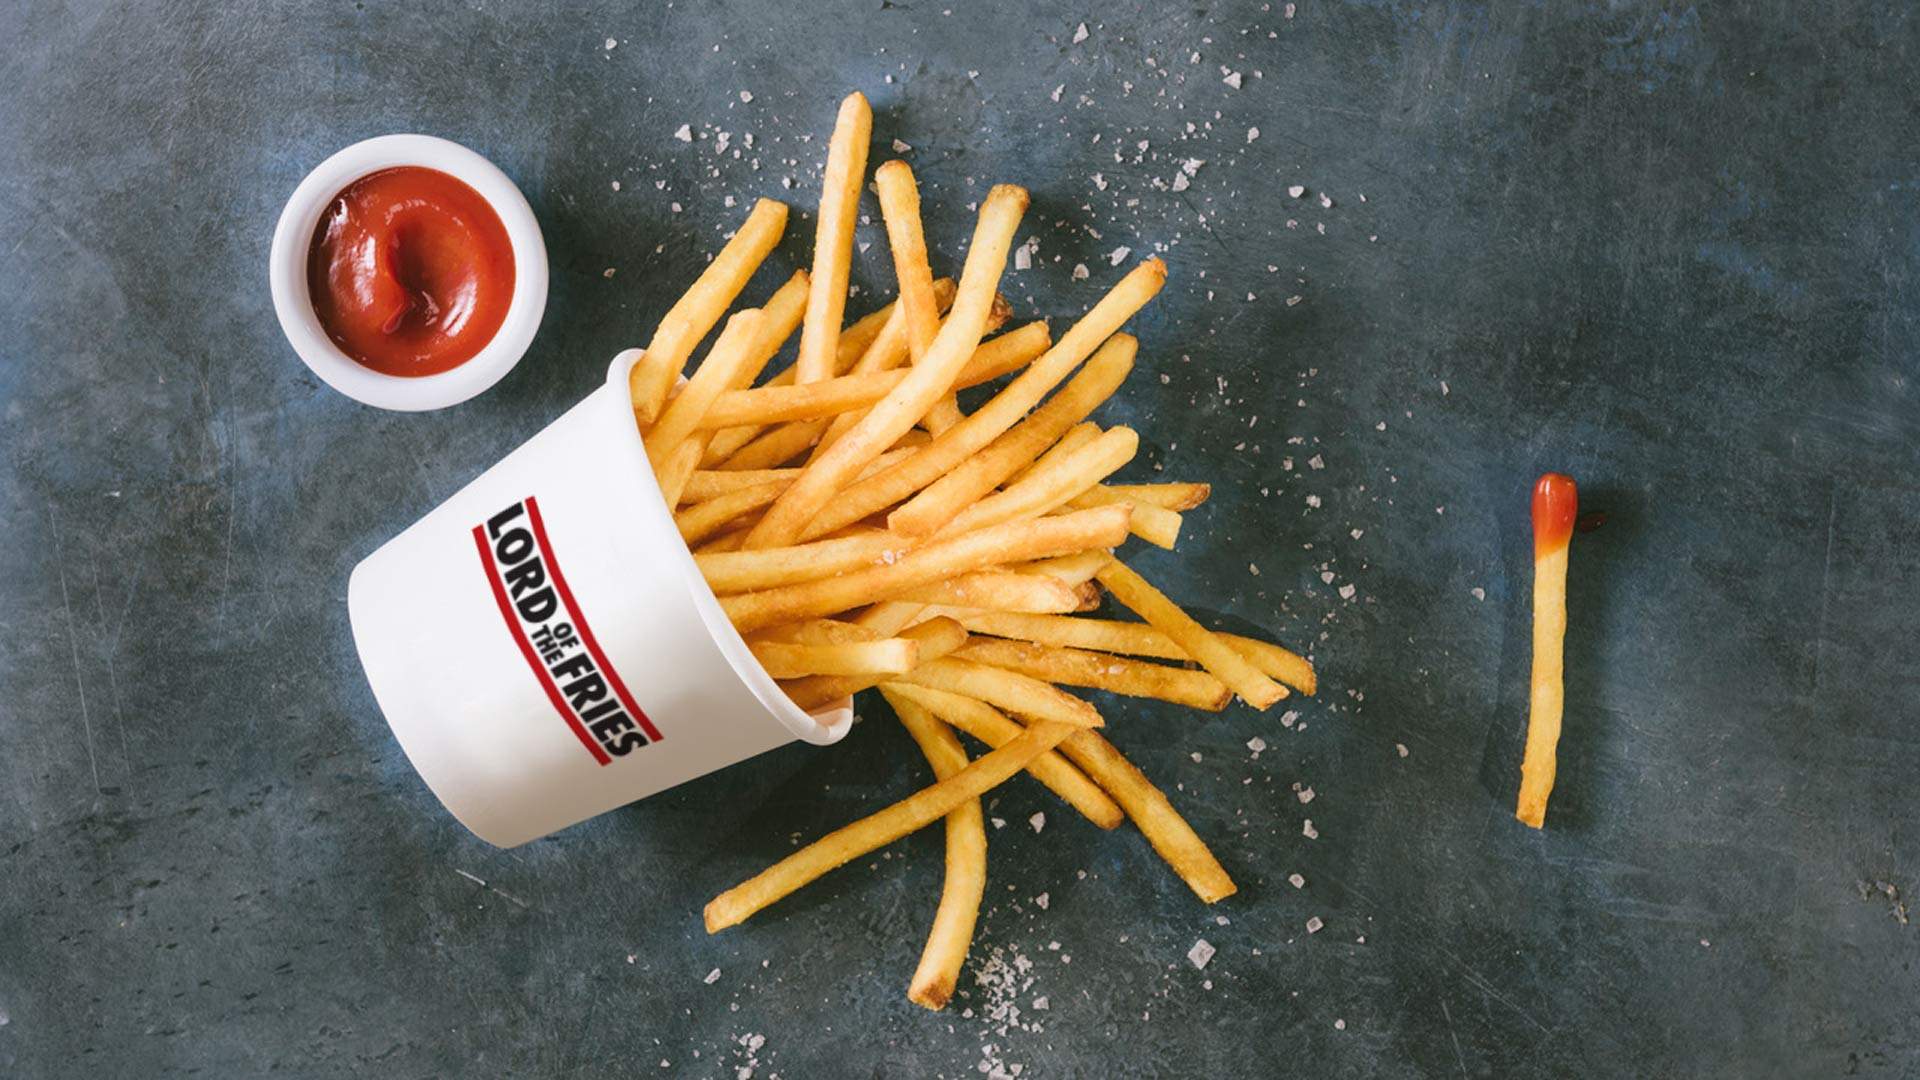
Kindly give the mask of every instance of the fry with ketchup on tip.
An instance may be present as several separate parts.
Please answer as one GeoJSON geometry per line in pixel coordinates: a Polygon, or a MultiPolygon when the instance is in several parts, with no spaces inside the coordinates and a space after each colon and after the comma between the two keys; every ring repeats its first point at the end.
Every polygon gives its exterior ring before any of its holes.
{"type": "Polygon", "coordinates": [[[1534,542],[1534,583],[1532,613],[1532,658],[1529,720],[1515,815],[1518,820],[1536,829],[1543,827],[1549,796],[1555,780],[1557,743],[1560,736],[1564,706],[1563,647],[1567,621],[1566,591],[1569,545],[1577,514],[1577,490],[1573,478],[1559,473],[1545,473],[1533,487],[1531,513],[1534,542]]]}

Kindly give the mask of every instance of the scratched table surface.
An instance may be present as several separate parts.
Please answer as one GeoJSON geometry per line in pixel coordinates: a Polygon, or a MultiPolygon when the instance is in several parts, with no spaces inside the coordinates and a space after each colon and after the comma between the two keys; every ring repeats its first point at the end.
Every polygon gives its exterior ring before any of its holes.
{"type": "MultiPolygon", "coordinates": [[[[1349,3],[1028,5],[685,3],[622,12],[486,1],[467,4],[14,5],[0,69],[0,1076],[299,1076],[1920,1076],[1916,803],[1920,539],[1920,119],[1916,17],[1898,4],[1758,5],[1349,3]],[[957,1000],[933,1015],[903,997],[941,882],[937,828],[841,870],[730,932],[704,934],[700,905],[785,851],[927,782],[926,768],[880,702],[836,749],[788,748],[510,852],[488,848],[443,813],[394,744],[358,670],[343,599],[351,566],[595,386],[611,353],[637,343],[759,195],[794,203],[790,241],[751,286],[761,296],[807,252],[820,161],[837,98],[859,88],[875,103],[874,155],[915,165],[945,272],[989,183],[1033,190],[1008,297],[1059,330],[1135,257],[1163,254],[1171,284],[1131,328],[1144,343],[1134,379],[1101,417],[1143,433],[1130,478],[1212,480],[1175,553],[1140,552],[1139,565],[1214,623],[1273,636],[1315,657],[1323,689],[1261,715],[1100,698],[1115,739],[1166,789],[1242,886],[1215,908],[1199,904],[1131,829],[1101,834],[1023,777],[992,795],[990,890],[957,1000]],[[541,219],[554,271],[544,327],[519,369],[479,400],[427,416],[379,413],[317,384],[282,340],[267,301],[265,247],[283,199],[324,155],[364,136],[418,129],[475,146],[518,181],[541,219]],[[1527,487],[1543,469],[1570,471],[1608,522],[1573,545],[1565,737],[1546,831],[1511,820],[1529,671],[1527,487]]],[[[892,292],[879,225],[861,228],[852,312],[892,292]]]]}

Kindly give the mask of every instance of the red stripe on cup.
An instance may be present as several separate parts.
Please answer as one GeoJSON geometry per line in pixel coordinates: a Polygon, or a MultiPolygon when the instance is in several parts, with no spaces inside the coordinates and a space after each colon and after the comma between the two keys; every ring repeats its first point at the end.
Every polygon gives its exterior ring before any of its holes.
{"type": "Polygon", "coordinates": [[[578,605],[555,558],[536,499],[530,495],[525,502],[532,530],[545,562],[548,574],[572,620],[588,652],[612,687],[618,699],[651,742],[658,742],[663,737],[648,716],[640,709],[602,650],[578,605]]]}
{"type": "MultiPolygon", "coordinates": [[[[509,630],[520,651],[558,713],[599,764],[608,765],[612,759],[587,730],[568,704],[533,648],[512,606],[482,526],[476,525],[472,532],[494,596],[509,630]]],[[[604,668],[605,664],[596,647],[591,647],[594,660],[604,668]]],[[[550,552],[546,552],[548,567],[557,580],[557,571],[552,567],[550,552]]],[[[562,585],[559,590],[571,610],[571,602],[562,585]]],[[[584,625],[579,625],[583,640],[589,641],[584,625]]],[[[536,534],[544,550],[545,542],[544,532],[536,534]]],[[[526,501],[530,512],[534,509],[530,498],[526,501]]],[[[609,669],[606,674],[618,686],[609,669]]],[[[532,520],[538,523],[537,512],[532,520]]]]}

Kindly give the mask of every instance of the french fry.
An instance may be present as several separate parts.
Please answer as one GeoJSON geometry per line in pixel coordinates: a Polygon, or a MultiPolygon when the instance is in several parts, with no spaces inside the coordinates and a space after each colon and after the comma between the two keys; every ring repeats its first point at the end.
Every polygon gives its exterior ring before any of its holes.
{"type": "Polygon", "coordinates": [[[646,432],[643,442],[650,461],[664,462],[696,428],[717,399],[721,397],[750,360],[764,315],[759,309],[747,309],[730,317],[705,359],[678,394],[670,399],[654,426],[646,432]]]}
{"type": "MultiPolygon", "coordinates": [[[[1171,638],[1148,624],[1098,619],[987,611],[952,612],[953,616],[971,632],[1047,645],[1175,660],[1193,659],[1171,638]]],[[[1256,639],[1214,631],[1214,636],[1226,642],[1268,675],[1309,696],[1316,691],[1316,678],[1311,664],[1303,658],[1279,646],[1256,639]]]]}
{"type": "Polygon", "coordinates": [[[902,633],[909,627],[931,616],[928,612],[928,605],[905,601],[890,601],[876,603],[854,618],[854,623],[880,636],[889,636],[902,633]]]}
{"type": "Polygon", "coordinates": [[[1083,728],[1098,728],[1104,723],[1092,705],[1043,681],[1014,672],[947,656],[922,662],[910,672],[894,680],[973,697],[1034,720],[1060,722],[1083,728]]]}
{"type": "MultiPolygon", "coordinates": [[[[986,838],[982,808],[978,797],[960,802],[946,817],[945,870],[941,899],[918,965],[909,986],[908,999],[930,1010],[942,1009],[951,999],[970,944],[986,882],[986,838]]],[[[911,700],[881,690],[926,758],[937,780],[946,781],[968,766],[968,756],[950,729],[911,700]]]]}
{"type": "Polygon", "coordinates": [[[789,208],[775,200],[760,199],[740,229],[661,320],[642,357],[629,374],[629,390],[639,422],[647,426],[658,419],[673,384],[697,344],[719,320],[782,236],[789,208]]]}
{"type": "MultiPolygon", "coordinates": [[[[755,470],[779,467],[797,459],[817,443],[829,423],[830,419],[812,419],[764,428],[732,456],[719,463],[716,467],[723,470],[755,470]]],[[[822,530],[822,535],[833,530],[822,530]]]]}
{"type": "Polygon", "coordinates": [[[1155,785],[1108,741],[1096,732],[1081,730],[1060,745],[1061,752],[1093,779],[1119,804],[1154,848],[1203,902],[1211,904],[1234,894],[1238,888],[1201,838],[1155,785]]]}
{"type": "Polygon", "coordinates": [[[1012,236],[1028,203],[1027,191],[1013,185],[997,185],[983,202],[954,305],[923,361],[911,368],[908,377],[840,438],[810,462],[802,476],[772,505],[745,541],[748,548],[781,546],[796,541],[809,522],[863,467],[919,421],[933,401],[948,391],[981,340],[1012,236]]]}
{"type": "Polygon", "coordinates": [[[657,479],[663,501],[670,511],[678,507],[685,484],[697,466],[703,448],[697,440],[684,441],[672,451],[666,459],[657,466],[657,479]]]}
{"type": "Polygon", "coordinates": [[[1264,710],[1286,696],[1286,690],[1269,678],[1236,650],[1200,624],[1138,574],[1114,559],[1095,576],[1117,600],[1178,643],[1185,652],[1255,708],[1264,710]]]}
{"type": "Polygon", "coordinates": [[[786,486],[785,482],[775,481],[751,487],[737,489],[720,496],[697,503],[676,514],[675,524],[683,540],[690,545],[699,543],[754,510],[770,504],[786,486]]]}
{"type": "Polygon", "coordinates": [[[896,593],[891,599],[898,601],[1000,611],[1055,613],[1077,611],[1082,598],[1077,590],[1055,579],[1039,576],[996,571],[975,571],[896,593]]]}
{"type": "MultiPolygon", "coordinates": [[[[695,553],[695,563],[712,590],[721,597],[821,580],[870,567],[891,565],[912,548],[912,542],[880,530],[842,538],[823,540],[786,548],[695,553]]],[[[810,613],[814,615],[828,615],[854,607],[857,603],[810,613]]],[[[810,616],[800,615],[759,625],[769,626],[810,616]]]]}
{"type": "MultiPolygon", "coordinates": [[[[860,358],[852,373],[861,374],[891,370],[904,364],[910,359],[910,333],[903,313],[903,320],[890,337],[876,341],[876,345],[860,358]]],[[[834,417],[814,450],[815,455],[822,453],[845,432],[864,418],[865,412],[855,412],[834,417]]],[[[993,333],[1011,317],[1012,310],[1009,302],[996,293],[991,304],[983,335],[993,333]]]]}
{"type": "Polygon", "coordinates": [[[1130,522],[1130,531],[1136,536],[1158,547],[1169,550],[1175,547],[1183,521],[1180,514],[1144,499],[1122,494],[1112,487],[1100,484],[1076,496],[1063,505],[1072,509],[1084,509],[1096,506],[1124,503],[1131,506],[1134,512],[1130,522]]]}
{"type": "Polygon", "coordinates": [[[834,577],[721,598],[725,613],[743,633],[803,618],[837,613],[893,596],[905,590],[953,576],[1007,562],[1033,559],[1118,544],[1124,537],[1131,509],[1120,505],[1029,521],[1013,522],[935,542],[911,550],[888,565],[865,568],[834,577]]]}
{"type": "Polygon", "coordinates": [[[1138,436],[1131,428],[1120,426],[1099,435],[1082,447],[1044,459],[1025,478],[972,505],[949,521],[936,536],[968,532],[1002,522],[1032,518],[1064,506],[1130,461],[1137,452],[1138,436]]]}
{"type": "Polygon", "coordinates": [[[1534,586],[1532,604],[1532,656],[1528,724],[1515,817],[1534,829],[1542,828],[1557,769],[1557,748],[1564,712],[1564,638],[1568,619],[1566,587],[1570,541],[1577,512],[1577,486],[1571,477],[1557,473],[1541,475],[1533,490],[1531,512],[1534,541],[1534,586]]]}
{"type": "MultiPolygon", "coordinates": [[[[881,691],[897,708],[900,698],[917,705],[992,748],[1000,748],[1019,736],[1024,729],[993,707],[974,698],[906,683],[882,683],[881,691]]],[[[1027,771],[1100,829],[1113,829],[1126,819],[1123,810],[1109,795],[1056,750],[1038,756],[1027,767],[1027,771]]]]}
{"type": "Polygon", "coordinates": [[[1122,695],[1159,699],[1208,711],[1221,711],[1233,697],[1231,690],[1207,672],[1154,664],[1103,653],[1001,639],[973,638],[954,656],[1025,674],[1048,682],[1104,690],[1122,695]]]}
{"type": "MultiPolygon", "coordinates": [[[[921,222],[919,193],[910,167],[902,160],[885,162],[875,173],[875,186],[893,255],[901,299],[908,312],[911,360],[919,364],[938,332],[939,319],[930,300],[931,275],[921,222]]],[[[955,398],[950,393],[930,408],[925,421],[930,431],[944,430],[960,418],[955,398]]]]}
{"type": "Polygon", "coordinates": [[[1078,729],[1071,725],[1045,722],[1034,725],[1012,742],[977,759],[960,772],[874,814],[842,828],[789,855],[756,876],[716,897],[705,906],[704,921],[709,934],[731,927],[829,871],[945,817],[958,806],[989,791],[1024,768],[1035,757],[1057,745],[1078,729]]]}
{"type": "Polygon", "coordinates": [[[939,436],[918,455],[845,490],[834,500],[834,506],[807,524],[805,534],[824,534],[900,501],[933,482],[1008,430],[1162,288],[1165,280],[1165,264],[1156,258],[1136,266],[1058,341],[980,409],[939,436]]]}
{"type": "MultiPolygon", "coordinates": [[[[797,467],[780,469],[742,470],[737,471],[701,469],[694,472],[686,485],[683,496],[688,502],[696,504],[744,489],[776,482],[783,488],[797,478],[800,471],[797,467]]],[[[912,447],[891,450],[882,455],[869,465],[869,474],[906,457],[912,447]]]]}
{"type": "Polygon", "coordinates": [[[902,638],[822,644],[792,643],[758,640],[749,642],[749,647],[768,674],[776,679],[794,679],[816,675],[838,676],[897,675],[911,670],[919,661],[917,642],[902,638]]]}
{"type": "Polygon", "coordinates": [[[882,640],[883,636],[854,623],[823,618],[807,620],[770,629],[755,635],[755,640],[808,644],[836,644],[882,640]]]}
{"type": "Polygon", "coordinates": [[[865,96],[855,91],[842,100],[829,144],[817,222],[809,298],[796,365],[796,382],[807,383],[832,377],[838,337],[843,323],[859,197],[864,181],[872,121],[870,107],[865,96]]]}
{"type": "Polygon", "coordinates": [[[1171,483],[1113,484],[1104,485],[1107,491],[1126,498],[1138,505],[1147,504],[1178,512],[1194,509],[1205,503],[1210,496],[1212,485],[1205,483],[1169,482],[1171,483]]]}
{"type": "Polygon", "coordinates": [[[1130,335],[1118,332],[1106,341],[1071,380],[1055,396],[979,452],[918,493],[888,516],[889,528],[906,536],[930,535],[962,511],[1029,464],[1112,395],[1132,369],[1138,342],[1130,335]]]}
{"type": "MultiPolygon", "coordinates": [[[[877,685],[890,676],[816,676],[782,682],[782,689],[799,708],[809,711],[877,685]]],[[[921,665],[945,657],[966,642],[967,634],[954,620],[943,618],[936,618],[920,624],[889,632],[917,643],[921,665]]]]}
{"type": "Polygon", "coordinates": [[[1111,559],[1111,551],[1104,549],[1092,549],[1060,556],[1009,566],[1014,572],[1041,574],[1053,577],[1075,586],[1091,581],[1102,567],[1111,559]]]}

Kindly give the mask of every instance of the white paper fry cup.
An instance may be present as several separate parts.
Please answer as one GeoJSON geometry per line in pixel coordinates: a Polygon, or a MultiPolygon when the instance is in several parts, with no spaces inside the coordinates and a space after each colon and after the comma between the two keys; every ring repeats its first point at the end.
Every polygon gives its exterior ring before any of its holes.
{"type": "Polygon", "coordinates": [[[824,745],[844,737],[852,722],[850,701],[808,715],[792,703],[752,655],[699,573],[658,491],[631,409],[627,375],[640,353],[630,349],[612,362],[606,384],[358,565],[349,580],[350,621],[363,668],[395,737],[432,792],[472,833],[501,848],[515,846],[797,739],[824,745]]]}

